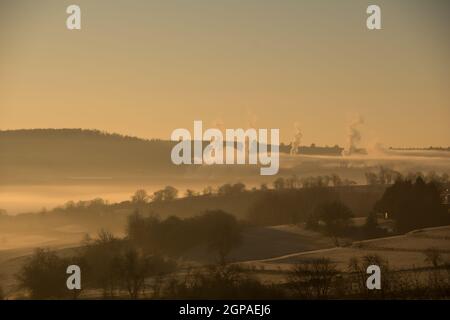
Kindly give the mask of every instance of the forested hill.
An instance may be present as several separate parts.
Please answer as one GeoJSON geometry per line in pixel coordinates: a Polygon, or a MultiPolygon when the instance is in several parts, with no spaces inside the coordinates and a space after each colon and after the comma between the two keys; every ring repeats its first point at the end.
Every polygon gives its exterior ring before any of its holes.
{"type": "Polygon", "coordinates": [[[157,140],[147,140],[115,134],[110,134],[95,130],[69,129],[31,129],[29,130],[16,130],[0,131],[0,177],[3,181],[11,181],[60,178],[93,176],[97,177],[118,176],[127,176],[158,175],[181,170],[170,162],[170,152],[174,142],[157,140]]]}
{"type": "MultiPolygon", "coordinates": [[[[176,143],[168,140],[146,140],[140,138],[107,133],[97,130],[73,129],[24,129],[20,130],[0,130],[0,183],[55,182],[62,179],[106,178],[123,179],[165,177],[182,174],[191,171],[185,166],[177,166],[173,164],[170,158],[172,148],[176,143]]],[[[301,154],[340,155],[343,149],[337,146],[333,147],[318,147],[314,145],[310,147],[300,147],[301,154]]],[[[238,176],[258,174],[258,168],[240,167],[238,176]]],[[[290,154],[290,145],[280,144],[280,153],[290,154]]],[[[228,176],[228,171],[215,168],[214,175],[228,176]]]]}

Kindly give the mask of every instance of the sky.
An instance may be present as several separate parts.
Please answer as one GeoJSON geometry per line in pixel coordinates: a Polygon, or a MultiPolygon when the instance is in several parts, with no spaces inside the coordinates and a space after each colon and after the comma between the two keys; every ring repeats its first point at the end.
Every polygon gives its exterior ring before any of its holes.
{"type": "Polygon", "coordinates": [[[0,129],[37,128],[79,128],[96,129],[147,138],[169,139],[172,131],[177,128],[193,129],[193,120],[202,120],[205,127],[234,128],[279,128],[282,142],[290,142],[298,125],[303,135],[302,144],[345,145],[349,125],[360,116],[364,121],[361,128],[364,143],[404,147],[450,145],[450,0],[371,0],[314,1],[288,0],[92,0],[0,0],[0,129]],[[82,14],[82,31],[69,31],[66,27],[66,7],[72,4],[80,5],[82,14]],[[366,9],[369,4],[378,4],[382,11],[382,30],[370,31],[366,28],[366,9]]]}

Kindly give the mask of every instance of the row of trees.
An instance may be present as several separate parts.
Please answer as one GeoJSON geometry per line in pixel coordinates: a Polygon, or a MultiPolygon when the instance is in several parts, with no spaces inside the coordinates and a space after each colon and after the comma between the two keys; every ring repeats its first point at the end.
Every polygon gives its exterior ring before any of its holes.
{"type": "Polygon", "coordinates": [[[335,190],[328,188],[307,188],[301,190],[293,189],[285,190],[282,192],[271,192],[262,194],[260,198],[249,208],[247,219],[252,223],[258,225],[267,225],[296,224],[306,221],[307,217],[313,214],[317,207],[325,203],[336,201],[339,199],[339,195],[335,190]]]}
{"type": "MultiPolygon", "coordinates": [[[[356,185],[356,181],[341,178],[338,174],[333,174],[331,175],[300,177],[293,175],[289,177],[279,177],[272,182],[272,189],[276,191],[305,188],[315,188],[349,186],[356,185]]],[[[189,196],[210,195],[230,195],[237,194],[247,191],[245,184],[239,182],[234,184],[229,184],[229,183],[222,185],[215,189],[210,186],[206,187],[201,193],[188,189],[185,194],[188,198],[189,196]]],[[[270,189],[267,183],[262,183],[259,188],[255,187],[250,190],[252,191],[267,191],[270,189]]]]}
{"type": "Polygon", "coordinates": [[[257,271],[255,265],[247,269],[237,265],[213,266],[188,273],[184,278],[172,279],[163,291],[165,296],[177,299],[341,299],[346,298],[359,299],[428,298],[444,298],[450,296],[450,269],[448,264],[439,259],[440,253],[434,253],[431,257],[439,257],[430,259],[430,250],[426,250],[423,259],[430,264],[425,268],[420,268],[413,267],[407,272],[392,269],[387,261],[378,255],[368,255],[350,258],[346,268],[340,270],[337,265],[328,258],[319,258],[297,261],[287,273],[283,285],[277,285],[260,281],[252,275],[257,271]],[[378,265],[381,270],[381,290],[369,290],[366,285],[368,275],[366,271],[369,265],[378,265]]]}
{"type": "MultiPolygon", "coordinates": [[[[293,175],[289,177],[278,177],[272,184],[272,188],[279,191],[288,189],[313,188],[350,186],[358,184],[355,181],[342,178],[336,174],[331,175],[300,177],[293,175]]],[[[367,185],[390,185],[399,180],[405,180],[414,181],[419,177],[428,182],[433,182],[441,184],[445,184],[449,182],[449,178],[448,174],[444,173],[440,175],[434,172],[430,172],[426,174],[420,172],[414,173],[410,173],[404,176],[399,172],[386,167],[380,166],[377,172],[370,171],[365,173],[367,185]]],[[[223,196],[243,193],[246,189],[245,184],[239,182],[234,184],[224,184],[216,188],[209,186],[205,187],[202,192],[197,192],[191,189],[187,189],[184,195],[187,197],[191,197],[203,195],[212,195],[214,194],[223,196]]],[[[168,186],[163,189],[155,192],[152,196],[148,195],[145,190],[138,190],[132,198],[132,202],[143,202],[169,200],[177,198],[178,194],[178,190],[170,186],[168,186]]],[[[259,186],[260,191],[266,191],[270,188],[264,183],[259,186]]],[[[257,191],[258,188],[253,188],[252,191],[257,191]]]]}
{"type": "Polygon", "coordinates": [[[143,189],[137,190],[133,196],[131,198],[132,203],[137,204],[145,204],[151,201],[157,202],[160,201],[170,201],[174,200],[178,197],[178,193],[179,191],[175,188],[171,186],[166,186],[166,187],[160,190],[154,192],[152,196],[148,195],[147,191],[143,189]]]}
{"type": "Polygon", "coordinates": [[[340,246],[338,237],[342,237],[354,239],[366,239],[387,236],[389,231],[381,227],[378,221],[378,215],[373,211],[367,216],[365,224],[361,226],[355,226],[352,219],[354,215],[351,209],[339,200],[330,202],[317,206],[313,213],[308,216],[305,225],[307,229],[321,232],[333,238],[337,246],[340,246]]]}
{"type": "Polygon", "coordinates": [[[423,172],[409,173],[404,176],[399,172],[386,167],[380,166],[377,172],[366,172],[365,174],[367,185],[389,185],[394,183],[399,180],[416,181],[419,177],[427,182],[432,182],[440,184],[445,184],[449,183],[449,176],[447,173],[443,173],[440,175],[433,171],[426,174],[422,173],[423,172]]]}
{"type": "MultiPolygon", "coordinates": [[[[152,194],[154,195],[149,195],[146,190],[142,189],[136,191],[134,195],[131,198],[132,203],[137,204],[142,204],[149,203],[150,201],[154,202],[163,201],[171,201],[176,199],[179,195],[179,191],[175,188],[171,186],[166,186],[165,188],[157,191],[152,194]]],[[[234,195],[239,194],[246,191],[246,187],[244,183],[238,182],[239,183],[231,184],[227,183],[222,185],[217,188],[214,188],[210,186],[205,187],[201,193],[191,189],[187,189],[184,194],[185,197],[193,197],[202,195],[206,196],[217,195],[221,196],[234,195]]]]}
{"type": "Polygon", "coordinates": [[[303,299],[355,298],[371,298],[380,299],[385,298],[389,299],[396,298],[444,298],[450,296],[450,272],[449,265],[444,263],[433,264],[430,260],[429,251],[425,251],[425,261],[429,262],[429,268],[421,269],[414,267],[407,273],[394,270],[390,267],[388,261],[377,255],[367,255],[360,258],[352,257],[349,261],[346,270],[339,270],[334,262],[326,258],[320,258],[302,262],[295,265],[288,276],[288,285],[292,290],[295,297],[303,299]],[[369,290],[365,284],[368,276],[366,271],[369,265],[378,265],[381,270],[381,290],[369,290]]]}
{"type": "Polygon", "coordinates": [[[156,279],[175,270],[176,264],[173,260],[166,258],[162,255],[158,254],[148,254],[137,248],[127,239],[123,239],[117,238],[108,232],[102,231],[96,240],[86,239],[79,256],[80,263],[85,271],[84,282],[89,287],[102,289],[103,296],[108,297],[112,297],[118,292],[125,290],[128,294],[130,298],[137,299],[141,293],[146,289],[146,279],[156,279]]]}
{"type": "Polygon", "coordinates": [[[171,217],[161,220],[153,216],[145,217],[136,212],[129,217],[125,238],[118,238],[106,231],[101,231],[95,240],[87,236],[80,248],[70,254],[62,255],[52,251],[39,249],[33,255],[23,266],[17,276],[20,286],[28,291],[31,298],[38,299],[77,297],[81,292],[66,290],[66,267],[73,264],[80,266],[83,271],[83,289],[97,289],[101,290],[103,297],[111,298],[125,291],[131,299],[137,299],[151,285],[152,292],[158,292],[159,279],[176,270],[176,264],[174,259],[179,257],[189,249],[197,246],[206,248],[210,253],[216,255],[219,265],[225,265],[227,256],[233,248],[237,247],[241,241],[241,228],[235,217],[223,211],[208,211],[196,217],[185,219],[171,217]]]}
{"type": "Polygon", "coordinates": [[[204,246],[217,257],[219,263],[224,264],[227,256],[233,248],[237,247],[241,241],[241,228],[236,218],[232,215],[220,210],[205,211],[205,213],[199,216],[183,219],[173,216],[163,220],[151,215],[146,217],[143,216],[137,212],[130,216],[127,225],[127,237],[133,245],[147,253],[168,255],[172,257],[178,257],[190,249],[199,246],[204,246]]]}
{"type": "Polygon", "coordinates": [[[448,210],[443,204],[441,197],[442,185],[433,181],[429,182],[425,182],[423,178],[419,176],[416,180],[400,179],[386,190],[382,197],[375,205],[375,211],[383,213],[395,221],[397,231],[401,232],[405,232],[420,228],[444,225],[450,223],[450,216],[448,210]]]}
{"type": "MultiPolygon", "coordinates": [[[[280,177],[275,180],[272,184],[273,189],[278,191],[283,190],[303,188],[317,188],[333,186],[346,186],[355,185],[357,182],[347,179],[343,179],[337,174],[332,175],[314,176],[301,178],[295,175],[287,178],[280,177]]],[[[187,189],[184,194],[185,197],[206,196],[216,195],[220,196],[237,195],[249,190],[243,182],[238,182],[233,184],[229,183],[224,184],[215,188],[208,186],[206,187],[200,192],[191,189],[187,189]]],[[[175,188],[171,186],[166,186],[165,188],[157,191],[150,195],[143,189],[137,190],[131,198],[132,203],[137,204],[144,204],[149,202],[166,201],[176,200],[180,192],[175,188]]],[[[266,183],[262,183],[259,188],[253,188],[249,191],[268,191],[269,187],[266,183]]]]}
{"type": "MultiPolygon", "coordinates": [[[[442,185],[432,181],[427,183],[419,176],[415,181],[399,179],[392,186],[388,187],[379,201],[377,201],[372,212],[366,217],[366,223],[362,229],[364,238],[385,235],[385,231],[379,228],[378,221],[377,212],[384,217],[395,221],[395,231],[402,233],[410,231],[415,229],[450,224],[450,215],[447,208],[443,205],[441,197],[442,185]]],[[[357,234],[352,227],[352,211],[343,203],[339,201],[331,201],[317,206],[311,215],[309,215],[306,221],[306,227],[315,230],[323,231],[327,234],[335,237],[341,235],[357,234]]]]}
{"type": "Polygon", "coordinates": [[[400,177],[396,182],[387,188],[381,197],[375,204],[371,212],[367,217],[364,228],[352,228],[352,211],[345,203],[341,201],[339,193],[332,189],[324,188],[303,189],[302,191],[289,189],[281,192],[266,193],[249,208],[248,220],[255,224],[262,225],[294,224],[306,221],[307,228],[320,231],[332,236],[348,236],[360,238],[367,238],[386,235],[386,231],[378,226],[378,215],[395,220],[395,232],[406,232],[420,228],[450,224],[450,215],[442,199],[442,195],[445,185],[434,180],[425,181],[419,174],[415,180],[411,180],[400,177]]]}
{"type": "Polygon", "coordinates": [[[292,189],[305,188],[316,188],[334,186],[334,187],[355,185],[357,182],[347,179],[342,179],[338,174],[333,174],[331,175],[315,176],[305,177],[301,178],[295,175],[287,178],[280,177],[276,179],[273,183],[273,188],[276,190],[292,189]]]}
{"type": "MultiPolygon", "coordinates": [[[[93,244],[86,250],[91,250],[79,263],[83,263],[83,290],[90,288],[103,288],[103,298],[111,298],[125,291],[131,299],[137,299],[145,295],[145,297],[178,299],[312,299],[373,298],[377,299],[408,298],[450,298],[450,265],[443,261],[440,253],[432,250],[425,251],[425,261],[429,263],[427,268],[412,267],[406,272],[391,269],[386,260],[377,255],[367,255],[359,258],[353,257],[349,261],[346,269],[340,269],[328,258],[319,258],[299,261],[287,272],[284,284],[274,284],[260,281],[254,276],[255,266],[245,268],[238,265],[214,265],[185,270],[181,275],[173,264],[169,266],[162,260],[145,257],[136,251],[130,250],[106,253],[103,246],[110,247],[112,238],[100,240],[102,244],[93,244]],[[368,290],[366,285],[367,275],[366,270],[369,265],[378,265],[381,270],[381,290],[368,290]],[[86,266],[88,261],[100,270],[95,272],[86,266]],[[100,254],[93,263],[93,254],[100,254]]],[[[22,287],[30,292],[30,297],[35,299],[60,298],[77,298],[81,292],[70,293],[65,287],[65,266],[75,258],[64,258],[51,251],[37,250],[24,266],[18,276],[22,287]]]]}
{"type": "Polygon", "coordinates": [[[325,203],[321,205],[317,206],[313,213],[309,216],[306,222],[306,227],[310,229],[317,230],[323,229],[326,234],[335,237],[348,234],[350,229],[352,225],[352,220],[353,214],[351,210],[346,205],[339,201],[332,201],[334,202],[325,203]]]}
{"type": "Polygon", "coordinates": [[[87,239],[82,247],[74,254],[67,257],[50,250],[37,249],[30,259],[24,264],[17,276],[21,288],[28,291],[30,298],[35,299],[68,298],[77,298],[81,292],[80,290],[68,291],[66,285],[67,276],[66,271],[68,266],[74,264],[80,266],[82,270],[82,290],[90,289],[101,290],[103,298],[111,298],[122,292],[126,292],[130,298],[137,299],[146,288],[146,280],[158,278],[175,270],[176,263],[159,255],[146,255],[132,246],[127,240],[117,238],[108,232],[102,231],[96,240],[87,239]]]}

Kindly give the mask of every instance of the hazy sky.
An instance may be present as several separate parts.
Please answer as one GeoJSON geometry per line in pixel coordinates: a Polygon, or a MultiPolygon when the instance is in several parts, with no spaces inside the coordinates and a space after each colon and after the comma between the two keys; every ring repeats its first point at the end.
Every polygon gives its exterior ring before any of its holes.
{"type": "Polygon", "coordinates": [[[63,127],[92,128],[149,138],[168,139],[175,128],[192,126],[194,120],[203,120],[206,126],[222,125],[227,128],[255,126],[261,128],[280,128],[282,141],[290,141],[297,121],[303,133],[303,144],[345,144],[348,124],[359,115],[366,121],[362,129],[365,144],[382,143],[389,146],[407,146],[450,145],[450,1],[416,0],[365,1],[361,0],[324,1],[278,0],[122,0],[76,0],[71,1],[23,0],[0,0],[0,129],[63,127]],[[65,28],[66,6],[77,3],[82,8],[82,31],[70,31],[65,28]],[[366,9],[369,4],[381,5],[383,31],[366,30],[366,9]]]}

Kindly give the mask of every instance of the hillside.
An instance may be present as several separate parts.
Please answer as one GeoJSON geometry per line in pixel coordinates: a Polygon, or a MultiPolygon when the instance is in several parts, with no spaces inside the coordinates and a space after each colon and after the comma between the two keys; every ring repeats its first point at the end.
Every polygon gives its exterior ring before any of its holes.
{"type": "Polygon", "coordinates": [[[73,178],[94,177],[103,178],[111,176],[118,177],[128,177],[148,175],[157,175],[182,170],[170,162],[170,153],[173,143],[169,141],[153,140],[144,140],[138,138],[105,133],[94,130],[70,129],[34,129],[32,130],[22,130],[0,131],[0,177],[3,182],[22,182],[73,178]]]}
{"type": "Polygon", "coordinates": [[[301,250],[297,253],[268,259],[262,259],[258,261],[249,261],[249,263],[260,268],[263,267],[267,270],[288,270],[294,264],[303,261],[325,257],[331,259],[341,271],[346,269],[351,258],[356,257],[360,259],[368,255],[378,255],[389,262],[390,266],[394,269],[399,270],[403,269],[407,270],[414,267],[425,268],[428,264],[424,253],[428,250],[432,248],[442,255],[443,261],[447,261],[450,257],[450,226],[440,226],[442,227],[427,228],[401,235],[369,240],[355,242],[351,245],[346,247],[338,247],[307,251],[309,250],[301,250]]]}
{"type": "Polygon", "coordinates": [[[290,206],[294,206],[298,212],[305,211],[301,215],[306,217],[310,209],[314,207],[315,201],[324,201],[328,198],[321,199],[317,199],[317,194],[326,192],[331,198],[339,199],[349,206],[356,216],[365,216],[372,210],[375,203],[381,196],[385,190],[385,186],[348,186],[346,187],[333,187],[321,189],[304,189],[262,192],[258,191],[219,196],[204,196],[180,198],[174,201],[156,202],[148,204],[150,211],[158,214],[163,217],[174,215],[181,217],[186,217],[193,216],[206,210],[215,209],[223,210],[231,213],[242,219],[246,219],[250,209],[259,203],[265,204],[267,197],[272,201],[271,195],[275,195],[280,203],[280,214],[290,206]]]}
{"type": "MultiPolygon", "coordinates": [[[[194,170],[197,175],[206,176],[226,176],[232,173],[236,175],[253,176],[258,172],[257,168],[251,168],[245,165],[238,168],[226,166],[206,168],[179,166],[173,165],[170,158],[171,150],[175,143],[168,140],[146,140],[140,138],[107,133],[97,130],[73,129],[23,129],[21,130],[0,130],[0,183],[25,183],[36,182],[40,183],[73,180],[102,180],[113,179],[119,181],[132,180],[136,178],[145,179],[153,177],[164,177],[190,173],[194,170]]],[[[337,146],[333,147],[319,147],[313,146],[300,148],[301,153],[305,155],[341,155],[342,149],[337,146]]],[[[280,153],[290,154],[290,145],[281,144],[280,153]]]]}

